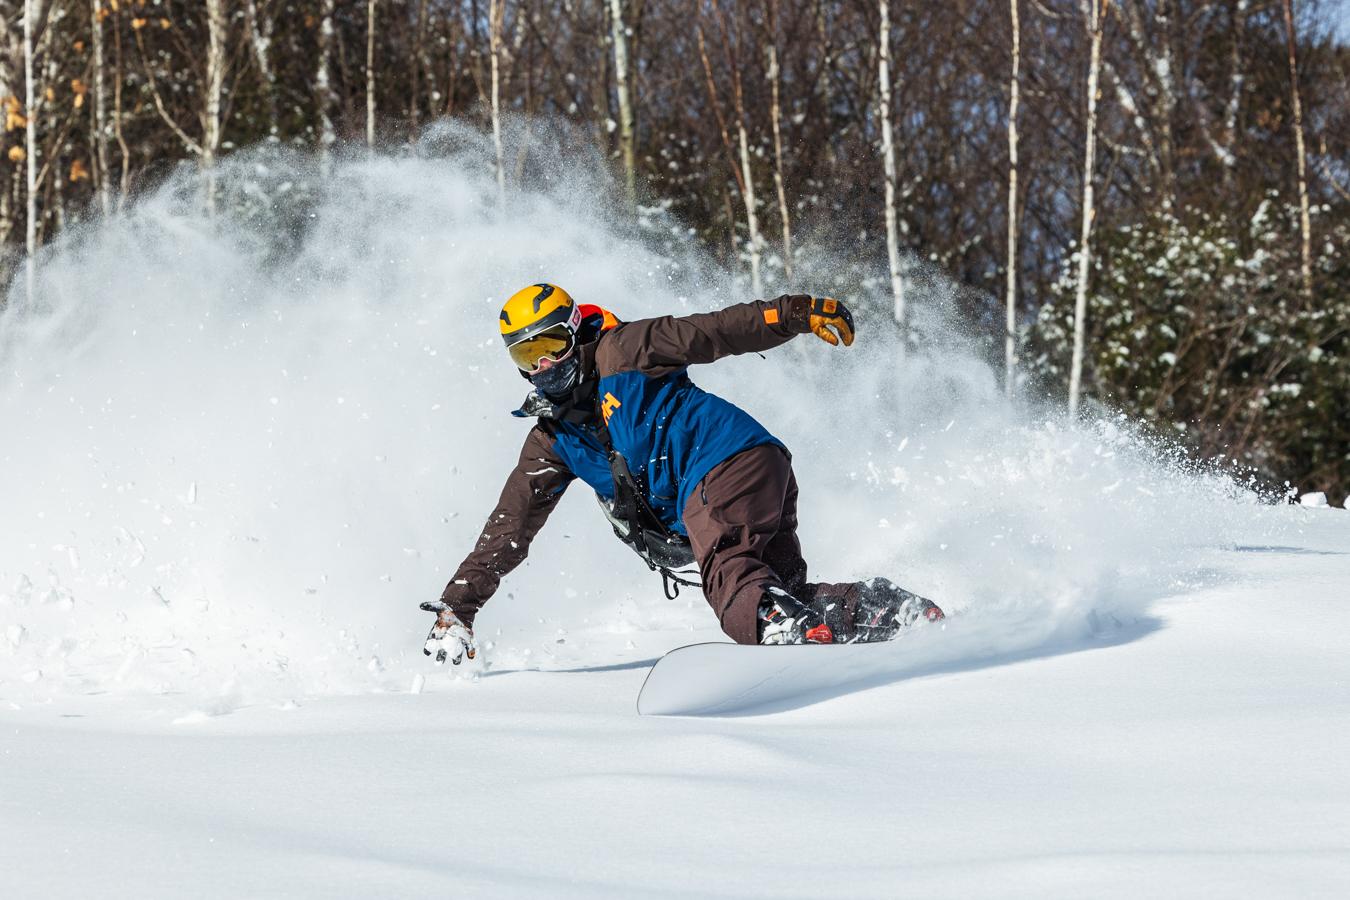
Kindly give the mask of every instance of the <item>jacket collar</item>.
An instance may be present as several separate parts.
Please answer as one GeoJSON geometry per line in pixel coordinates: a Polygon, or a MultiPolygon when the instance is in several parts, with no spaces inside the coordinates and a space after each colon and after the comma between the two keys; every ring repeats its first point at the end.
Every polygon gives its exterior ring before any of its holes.
{"type": "Polygon", "coordinates": [[[580,355],[581,371],[579,382],[564,402],[556,403],[537,391],[532,391],[518,409],[512,412],[513,417],[535,417],[580,425],[594,425],[600,422],[597,400],[598,379],[594,356],[599,342],[598,337],[578,345],[577,351],[580,355]]]}

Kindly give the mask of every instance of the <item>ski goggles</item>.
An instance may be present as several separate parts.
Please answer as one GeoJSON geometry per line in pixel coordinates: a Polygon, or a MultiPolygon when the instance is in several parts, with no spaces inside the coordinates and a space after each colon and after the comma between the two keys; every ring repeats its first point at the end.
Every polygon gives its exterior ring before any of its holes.
{"type": "Polygon", "coordinates": [[[553,326],[537,334],[512,344],[507,349],[510,357],[517,367],[528,374],[534,374],[539,371],[543,360],[556,363],[566,358],[575,347],[575,335],[566,323],[553,326]]]}

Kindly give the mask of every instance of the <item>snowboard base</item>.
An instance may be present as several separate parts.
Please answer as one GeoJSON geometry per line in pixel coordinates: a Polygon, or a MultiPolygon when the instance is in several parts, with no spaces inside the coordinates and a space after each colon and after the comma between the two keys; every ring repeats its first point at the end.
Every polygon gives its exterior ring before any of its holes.
{"type": "Polygon", "coordinates": [[[649,672],[637,699],[637,713],[648,716],[731,715],[792,700],[796,702],[815,694],[870,680],[892,668],[900,648],[895,641],[828,645],[813,644],[762,646],[715,642],[687,645],[667,653],[649,672]]]}

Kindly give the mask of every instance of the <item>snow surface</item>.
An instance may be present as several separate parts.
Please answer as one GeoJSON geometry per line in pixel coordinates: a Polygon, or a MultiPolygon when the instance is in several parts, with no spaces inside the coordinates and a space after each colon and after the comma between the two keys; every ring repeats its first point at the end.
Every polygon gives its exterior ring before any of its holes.
{"type": "Polygon", "coordinates": [[[637,717],[632,703],[653,656],[688,637],[676,630],[649,631],[629,650],[620,635],[592,634],[591,663],[551,672],[498,668],[476,682],[430,678],[425,693],[306,698],[298,706],[249,706],[224,716],[182,716],[175,698],[88,697],[0,713],[0,866],[9,896],[79,897],[412,896],[438,891],[471,896],[1180,896],[1340,897],[1350,883],[1350,671],[1345,638],[1350,622],[1350,514],[1322,510],[1316,521],[1286,510],[1293,534],[1287,546],[1252,545],[1204,554],[1214,581],[1157,603],[1154,623],[1109,638],[1008,658],[935,663],[859,691],[803,698],[803,705],[731,718],[637,717]]]}
{"type": "Polygon", "coordinates": [[[500,300],[525,281],[552,279],[629,317],[714,307],[741,297],[736,287],[676,237],[658,254],[606,219],[601,185],[561,168],[502,218],[478,139],[449,129],[423,148],[436,156],[342,162],[329,184],[284,155],[237,155],[218,176],[230,199],[214,222],[197,213],[197,186],[186,174],[112,222],[67,237],[43,257],[35,303],[12,294],[0,325],[0,809],[0,892],[5,896],[545,896],[760,895],[933,896],[1344,895],[1350,884],[1350,661],[1350,514],[1336,507],[1266,505],[1225,472],[1199,469],[1109,416],[1082,424],[1003,403],[1000,381],[941,319],[942,285],[919,286],[926,350],[896,364],[866,284],[848,287],[862,320],[858,345],[844,353],[813,341],[695,371],[696,381],[743,404],[791,446],[802,490],[802,540],[816,575],[833,580],[884,574],[943,603],[951,622],[883,649],[882,662],[847,683],[717,718],[640,718],[634,700],[651,663],[673,647],[721,638],[696,592],[668,602],[651,574],[614,540],[583,489],[570,491],[530,556],[478,620],[483,662],[463,672],[431,669],[419,651],[429,620],[415,605],[436,595],[480,528],[527,426],[507,415],[524,393],[491,332],[500,300]]]}

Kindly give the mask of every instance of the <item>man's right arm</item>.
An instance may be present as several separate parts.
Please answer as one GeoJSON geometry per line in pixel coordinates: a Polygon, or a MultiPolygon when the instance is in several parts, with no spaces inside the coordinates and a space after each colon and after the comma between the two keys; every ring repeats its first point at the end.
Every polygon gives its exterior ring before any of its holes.
{"type": "Polygon", "coordinates": [[[553,436],[537,423],[527,437],[516,466],[508,477],[499,499],[472,551],[467,556],[445,589],[441,599],[466,625],[472,626],[476,614],[497,589],[501,578],[518,566],[526,557],[531,542],[549,516],[574,475],[555,450],[553,436]]]}
{"type": "Polygon", "coordinates": [[[694,364],[709,363],[731,355],[765,351],[780,346],[798,334],[813,333],[831,344],[853,344],[853,318],[844,303],[831,298],[816,298],[805,295],[785,295],[774,299],[738,304],[711,312],[680,316],[665,316],[622,324],[606,334],[597,351],[596,360],[601,377],[628,371],[639,371],[656,378],[694,364]]]}

